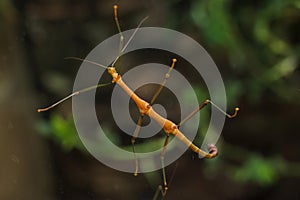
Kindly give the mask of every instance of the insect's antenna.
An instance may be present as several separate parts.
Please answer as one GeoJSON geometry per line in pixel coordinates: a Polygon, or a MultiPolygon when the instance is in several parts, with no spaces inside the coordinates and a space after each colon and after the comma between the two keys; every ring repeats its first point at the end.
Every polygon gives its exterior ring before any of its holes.
{"type": "Polygon", "coordinates": [[[44,108],[37,109],[37,112],[43,112],[49,110],[54,107],[70,98],[76,95],[76,93],[73,93],[71,94],[57,102],[48,107],[44,108]]]}
{"type": "Polygon", "coordinates": [[[107,83],[105,84],[100,84],[89,87],[75,92],[62,99],[48,107],[44,108],[41,108],[36,111],[39,112],[43,112],[49,110],[54,107],[67,100],[72,97],[80,94],[91,90],[94,89],[105,86],[109,85],[112,83],[107,83]]]}
{"type": "Polygon", "coordinates": [[[133,38],[137,32],[138,30],[144,22],[147,18],[148,20],[148,16],[144,17],[146,18],[143,18],[137,27],[134,32],[131,36],[128,41],[125,45],[122,50],[122,54],[123,53],[133,38]]]}
{"type": "MultiPolygon", "coordinates": [[[[138,30],[146,19],[148,18],[148,16],[143,19],[141,21],[131,36],[123,48],[122,47],[121,54],[125,51],[125,50],[133,38],[137,32],[138,30]]],[[[116,58],[112,64],[113,67],[114,65],[121,55],[117,56],[116,58]]]]}
{"type": "Polygon", "coordinates": [[[94,62],[89,60],[76,57],[66,57],[63,59],[69,59],[76,60],[84,62],[93,64],[97,66],[99,66],[105,69],[106,69],[108,68],[104,65],[94,62]]]}
{"type": "Polygon", "coordinates": [[[178,124],[178,128],[179,127],[181,126],[191,118],[199,111],[209,103],[212,103],[210,104],[218,109],[218,110],[229,118],[233,118],[236,117],[239,110],[239,109],[237,106],[235,109],[234,114],[231,115],[227,113],[214,103],[210,100],[205,100],[204,102],[200,104],[198,108],[197,108],[193,111],[185,118],[178,124]]]}

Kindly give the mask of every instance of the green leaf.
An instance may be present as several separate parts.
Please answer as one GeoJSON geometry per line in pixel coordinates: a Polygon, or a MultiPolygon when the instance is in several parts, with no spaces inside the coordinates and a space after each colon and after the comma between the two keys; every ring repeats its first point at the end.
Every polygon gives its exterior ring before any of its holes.
{"type": "Polygon", "coordinates": [[[82,144],[75,128],[75,126],[72,118],[65,119],[59,115],[55,114],[56,115],[52,115],[50,119],[50,123],[52,128],[52,136],[55,141],[60,144],[65,151],[70,151],[75,148],[79,148],[79,149],[83,150],[84,148],[82,144]]]}
{"type": "Polygon", "coordinates": [[[275,159],[267,159],[262,157],[262,156],[255,154],[248,158],[248,159],[242,166],[242,167],[236,170],[234,174],[235,181],[236,180],[242,182],[253,182],[257,183],[262,186],[268,186],[274,184],[279,178],[281,173],[283,173],[285,168],[285,162],[282,160],[277,158],[275,159]]]}

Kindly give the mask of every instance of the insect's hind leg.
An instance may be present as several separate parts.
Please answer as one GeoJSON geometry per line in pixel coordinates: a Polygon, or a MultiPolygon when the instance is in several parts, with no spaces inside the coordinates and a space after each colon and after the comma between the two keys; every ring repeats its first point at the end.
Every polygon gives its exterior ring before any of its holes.
{"type": "Polygon", "coordinates": [[[166,195],[168,188],[167,180],[166,176],[165,167],[165,161],[164,163],[166,151],[170,135],[169,137],[169,134],[167,134],[166,137],[164,144],[163,150],[161,156],[162,173],[163,177],[163,185],[164,183],[163,193],[162,193],[164,197],[166,195]]]}
{"type": "MultiPolygon", "coordinates": [[[[159,185],[153,199],[157,199],[159,194],[160,191],[163,198],[166,195],[168,188],[167,178],[165,170],[165,161],[164,163],[166,151],[169,138],[169,134],[167,133],[163,148],[163,150],[161,156],[161,164],[162,168],[163,184],[164,186],[159,185]]],[[[150,104],[153,105],[153,104],[159,95],[165,85],[167,81],[167,80],[170,76],[171,71],[174,69],[175,64],[177,61],[174,57],[172,60],[172,63],[162,82],[159,87],[158,87],[151,100],[150,104]]]]}
{"type": "Polygon", "coordinates": [[[143,120],[144,115],[142,114],[140,114],[135,130],[133,135],[131,139],[131,143],[132,145],[133,151],[135,162],[135,169],[134,176],[137,176],[138,174],[139,166],[138,159],[136,155],[136,151],[135,146],[136,138],[137,138],[140,131],[140,130],[143,120]]]}
{"type": "Polygon", "coordinates": [[[160,183],[160,186],[159,184],[154,195],[153,200],[157,200],[160,194],[161,194],[163,200],[165,196],[166,196],[168,188],[167,177],[166,179],[165,164],[164,162],[167,146],[169,138],[169,134],[167,134],[166,137],[164,144],[163,150],[161,156],[162,175],[163,177],[163,187],[160,183]]]}

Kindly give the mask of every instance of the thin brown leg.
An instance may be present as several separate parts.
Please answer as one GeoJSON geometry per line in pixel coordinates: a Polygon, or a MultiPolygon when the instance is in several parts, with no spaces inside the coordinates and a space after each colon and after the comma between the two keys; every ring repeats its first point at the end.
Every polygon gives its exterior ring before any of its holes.
{"type": "Polygon", "coordinates": [[[163,179],[164,188],[163,189],[163,196],[165,196],[167,192],[168,188],[167,180],[165,170],[165,165],[164,161],[167,147],[169,138],[169,134],[167,134],[164,144],[163,150],[161,156],[162,171],[163,179]]]}
{"type": "Polygon", "coordinates": [[[178,61],[174,58],[173,57],[172,62],[171,67],[170,67],[168,72],[166,74],[164,79],[153,96],[151,100],[150,105],[153,105],[154,101],[156,100],[162,89],[166,83],[167,79],[169,78],[170,74],[174,67],[176,62],[178,61]]]}
{"type": "MultiPolygon", "coordinates": [[[[138,165],[139,167],[137,156],[136,158],[135,144],[136,138],[137,138],[140,131],[141,123],[142,125],[143,115],[141,115],[138,120],[137,125],[132,138],[131,141],[133,149],[133,151],[135,158],[135,170],[134,175],[137,176],[138,172],[138,165]]],[[[161,84],[158,88],[151,100],[151,102],[150,104],[152,105],[160,93],[163,87],[166,83],[166,82],[169,77],[171,72],[174,67],[177,60],[174,58],[173,60],[172,58],[172,63],[170,69],[169,67],[169,71],[166,74],[164,79],[161,84]]],[[[165,152],[164,153],[165,155],[165,152]]]]}
{"type": "MultiPolygon", "coordinates": [[[[167,134],[166,139],[164,143],[164,146],[161,157],[162,172],[164,188],[163,189],[161,185],[159,185],[153,198],[153,200],[156,200],[158,197],[160,191],[163,198],[166,195],[168,188],[166,175],[165,170],[165,165],[164,160],[166,152],[166,147],[168,143],[169,135],[170,134],[167,134]]],[[[157,89],[153,96],[151,100],[150,105],[154,105],[153,104],[162,90],[165,85],[167,80],[170,76],[170,74],[174,67],[177,61],[174,57],[172,60],[172,63],[167,73],[166,74],[164,79],[160,85],[157,89]]]]}
{"type": "Polygon", "coordinates": [[[137,123],[134,133],[131,139],[131,142],[133,150],[135,161],[135,169],[134,176],[137,176],[138,175],[138,171],[139,167],[138,160],[136,156],[135,144],[136,138],[137,138],[140,131],[140,130],[142,123],[143,119],[143,115],[140,115],[140,116],[137,123]]]}
{"type": "MultiPolygon", "coordinates": [[[[162,200],[164,199],[167,193],[168,188],[167,177],[166,179],[165,165],[164,161],[167,147],[169,138],[169,134],[167,134],[164,144],[163,150],[161,156],[162,173],[163,179],[163,188],[162,185],[160,185],[158,186],[154,196],[153,199],[153,200],[157,200],[159,196],[160,193],[162,197],[162,200]]],[[[173,179],[174,172],[173,174],[171,179],[173,179]]]]}
{"type": "Polygon", "coordinates": [[[235,109],[234,114],[231,115],[222,110],[222,109],[210,100],[206,100],[202,103],[201,103],[199,107],[198,107],[193,111],[185,118],[178,124],[178,128],[179,127],[181,126],[191,118],[199,111],[203,108],[209,103],[216,108],[226,116],[229,118],[233,118],[236,117],[239,110],[239,109],[237,106],[235,109]]]}
{"type": "Polygon", "coordinates": [[[163,189],[161,185],[158,185],[158,186],[152,200],[157,200],[159,196],[160,193],[162,197],[163,195],[163,189]]]}
{"type": "Polygon", "coordinates": [[[199,107],[198,107],[193,111],[178,124],[178,128],[181,126],[191,118],[199,111],[209,103],[209,100],[206,100],[202,103],[201,103],[199,107]]]}

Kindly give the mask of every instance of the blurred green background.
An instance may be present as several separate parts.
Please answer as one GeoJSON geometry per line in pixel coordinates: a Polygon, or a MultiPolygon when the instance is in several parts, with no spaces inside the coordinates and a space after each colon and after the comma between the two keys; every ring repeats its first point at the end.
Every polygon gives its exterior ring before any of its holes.
{"type": "MultiPolygon", "coordinates": [[[[226,121],[222,136],[218,143],[220,156],[212,160],[200,159],[188,150],[177,162],[166,168],[169,180],[176,168],[166,199],[300,199],[300,136],[299,132],[300,78],[299,60],[300,56],[300,0],[266,0],[256,1],[226,0],[194,1],[190,0],[142,1],[135,0],[119,1],[75,0],[1,0],[0,5],[0,126],[0,199],[143,199],[152,199],[158,185],[162,183],[161,171],[145,174],[135,177],[131,174],[120,172],[105,166],[92,157],[85,149],[79,139],[73,123],[71,101],[65,102],[47,113],[37,113],[36,109],[50,104],[71,93],[79,62],[63,60],[68,56],[77,56],[83,58],[99,43],[117,32],[113,17],[112,5],[118,3],[120,23],[123,30],[135,28],[142,18],[149,15],[149,19],[142,25],[170,28],[186,34],[200,43],[209,53],[219,68],[226,86],[229,113],[236,105],[242,109],[237,118],[226,121]]],[[[97,107],[107,118],[103,123],[114,141],[130,148],[130,138],[117,129],[109,114],[110,96],[113,86],[98,89],[97,107]]],[[[152,62],[170,64],[171,56],[158,56],[153,52],[143,52],[138,56],[124,56],[120,65],[122,73],[138,64],[152,62]]],[[[193,77],[193,70],[179,63],[176,68],[190,78],[199,96],[199,102],[209,97],[202,82],[193,77]]],[[[194,143],[200,145],[208,125],[210,108],[206,107],[202,112],[199,133],[194,143]]],[[[137,145],[157,145],[157,141],[163,143],[163,137],[159,137],[156,141],[145,140],[137,145]]],[[[158,102],[164,104],[172,104],[170,98],[162,96],[158,102]]],[[[177,116],[175,108],[170,108],[171,115],[177,116]]]]}

